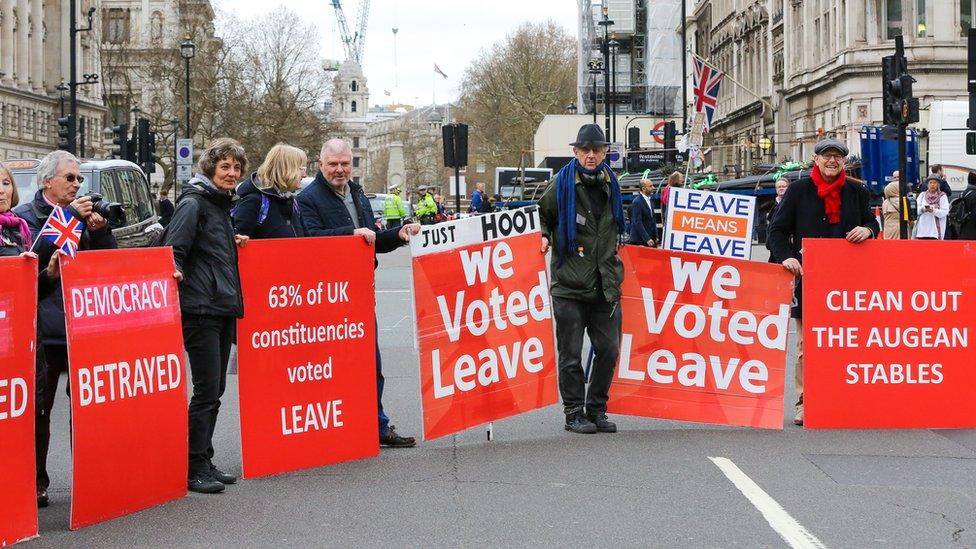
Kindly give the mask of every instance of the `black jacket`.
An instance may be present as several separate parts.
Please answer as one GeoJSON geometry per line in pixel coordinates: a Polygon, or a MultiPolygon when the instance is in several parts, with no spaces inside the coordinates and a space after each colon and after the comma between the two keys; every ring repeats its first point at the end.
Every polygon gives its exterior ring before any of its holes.
{"type": "Polygon", "coordinates": [[[655,217],[651,208],[641,194],[635,195],[630,207],[630,224],[629,243],[636,245],[647,246],[647,242],[652,239],[658,243],[657,225],[655,217]]]}
{"type": "Polygon", "coordinates": [[[773,220],[783,201],[776,202],[775,197],[766,215],[766,238],[765,245],[766,249],[770,251],[768,262],[773,263],[781,263],[776,260],[771,248],[769,236],[773,220]]]}
{"type": "MultiPolygon", "coordinates": [[[[350,236],[356,228],[342,200],[331,188],[319,171],[314,181],[299,193],[298,198],[302,219],[307,236],[350,236]]],[[[362,186],[349,181],[349,189],[353,196],[360,227],[376,230],[376,220],[368,199],[363,191],[362,186]]],[[[376,232],[375,248],[377,253],[384,253],[392,251],[405,244],[399,237],[399,227],[376,232]]]]}
{"type": "Polygon", "coordinates": [[[264,189],[258,187],[259,181],[255,172],[252,176],[238,186],[237,193],[240,198],[232,212],[236,233],[258,239],[304,237],[305,233],[296,196],[292,193],[283,196],[275,187],[264,189]],[[264,202],[268,205],[262,222],[261,212],[264,202]]]}
{"type": "Polygon", "coordinates": [[[832,225],[827,221],[823,199],[818,196],[816,186],[808,175],[790,184],[769,227],[769,248],[778,261],[784,261],[791,257],[802,261],[802,238],[821,238],[844,237],[849,231],[858,226],[867,227],[875,237],[880,230],[877,221],[870,209],[870,196],[864,186],[849,180],[845,182],[841,192],[841,202],[840,221],[838,225],[832,225]]]}
{"type": "Polygon", "coordinates": [[[234,196],[233,192],[219,190],[204,176],[197,174],[186,186],[177,200],[174,216],[163,237],[162,244],[172,246],[177,270],[183,274],[183,280],[179,285],[180,305],[182,314],[230,317],[243,317],[243,306],[237,253],[230,211],[234,196]]]}
{"type": "MultiPolygon", "coordinates": [[[[56,281],[49,281],[46,275],[46,269],[51,257],[57,250],[53,243],[45,239],[33,247],[39,258],[39,290],[38,325],[39,343],[43,345],[66,345],[65,315],[61,285],[56,281]]],[[[39,232],[54,209],[43,197],[42,190],[37,190],[33,201],[20,205],[13,210],[15,214],[27,221],[33,239],[36,240],[39,232]]],[[[85,223],[78,250],[112,249],[117,247],[117,243],[108,225],[96,231],[90,231],[85,223]]],[[[79,216],[69,205],[68,210],[74,217],[79,216]]]]}
{"type": "Polygon", "coordinates": [[[965,204],[966,211],[969,212],[969,218],[962,226],[958,238],[960,240],[976,240],[976,185],[968,185],[961,196],[965,204]]]}

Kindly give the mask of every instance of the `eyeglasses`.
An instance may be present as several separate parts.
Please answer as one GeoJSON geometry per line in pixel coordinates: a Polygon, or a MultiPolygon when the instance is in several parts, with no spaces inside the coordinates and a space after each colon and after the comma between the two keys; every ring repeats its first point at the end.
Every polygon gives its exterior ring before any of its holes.
{"type": "Polygon", "coordinates": [[[831,161],[836,161],[838,162],[843,161],[847,158],[843,155],[837,154],[821,154],[820,156],[826,160],[831,161]]]}
{"type": "Polygon", "coordinates": [[[64,178],[68,182],[73,184],[76,180],[80,184],[84,182],[84,176],[79,175],[77,176],[71,173],[65,175],[59,176],[64,178]]]}

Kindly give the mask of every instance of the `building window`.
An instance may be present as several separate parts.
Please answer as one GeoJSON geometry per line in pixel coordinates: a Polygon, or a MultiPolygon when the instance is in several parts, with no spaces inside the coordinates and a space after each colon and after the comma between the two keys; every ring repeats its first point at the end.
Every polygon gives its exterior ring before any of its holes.
{"type": "Polygon", "coordinates": [[[960,31],[962,37],[968,37],[968,29],[972,28],[973,19],[973,15],[976,10],[976,0],[961,0],[960,6],[961,8],[960,15],[961,27],[960,31]]]}
{"type": "Polygon", "coordinates": [[[350,87],[352,92],[358,91],[358,85],[357,81],[353,80],[351,83],[350,87]]]}
{"type": "Polygon", "coordinates": [[[916,0],[915,27],[917,37],[927,37],[926,18],[926,0],[916,0]]]}
{"type": "Polygon", "coordinates": [[[885,39],[891,40],[898,36],[903,34],[902,29],[902,9],[901,0],[884,0],[885,8],[883,13],[885,20],[885,39]]]}
{"type": "Polygon", "coordinates": [[[129,41],[129,16],[127,10],[117,8],[107,9],[104,18],[103,34],[106,41],[112,44],[121,44],[129,41]]]}
{"type": "Polygon", "coordinates": [[[359,148],[360,146],[360,138],[358,137],[353,137],[353,148],[359,148]]]}
{"type": "Polygon", "coordinates": [[[356,156],[354,156],[353,159],[353,167],[356,168],[360,167],[360,157],[356,156]]]}
{"type": "Polygon", "coordinates": [[[356,111],[357,113],[357,102],[355,101],[351,101],[351,112],[355,113],[356,111]]]}

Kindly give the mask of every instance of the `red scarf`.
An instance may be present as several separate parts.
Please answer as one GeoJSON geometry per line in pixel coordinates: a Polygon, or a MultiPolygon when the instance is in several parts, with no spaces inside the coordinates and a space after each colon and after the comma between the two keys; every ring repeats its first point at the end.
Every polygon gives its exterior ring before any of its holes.
{"type": "Polygon", "coordinates": [[[811,178],[816,186],[818,195],[823,200],[828,223],[835,224],[840,222],[841,192],[845,182],[846,176],[846,172],[842,170],[833,182],[826,182],[820,172],[816,164],[811,171],[811,178]]]}

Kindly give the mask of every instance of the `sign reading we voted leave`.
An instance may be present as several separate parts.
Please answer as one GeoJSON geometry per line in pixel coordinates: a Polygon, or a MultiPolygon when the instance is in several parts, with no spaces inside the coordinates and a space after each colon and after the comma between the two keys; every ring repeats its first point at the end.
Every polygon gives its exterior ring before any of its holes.
{"type": "Polygon", "coordinates": [[[677,187],[671,187],[669,194],[662,247],[669,250],[740,259],[751,259],[753,227],[756,199],[750,196],[677,187]]]}
{"type": "Polygon", "coordinates": [[[553,404],[557,399],[557,380],[552,318],[544,255],[541,251],[540,222],[536,206],[427,226],[411,240],[415,307],[420,356],[420,371],[424,439],[435,438],[553,404]]]}
{"type": "Polygon", "coordinates": [[[71,383],[73,480],[70,527],[75,529],[127,514],[185,496],[186,491],[188,443],[186,370],[175,267],[171,248],[83,251],[73,259],[62,258],[61,270],[71,383]]]}
{"type": "Polygon", "coordinates": [[[765,428],[782,428],[785,367],[793,277],[779,265],[690,254],[628,245],[620,251],[625,273],[621,289],[622,333],[620,356],[610,392],[608,412],[639,416],[765,428]]]}
{"type": "Polygon", "coordinates": [[[38,523],[35,484],[34,422],[35,394],[34,381],[38,266],[36,260],[17,257],[0,258],[0,280],[5,281],[0,287],[0,439],[2,446],[0,453],[0,548],[38,536],[38,523]]]}
{"type": "Polygon", "coordinates": [[[238,322],[238,368],[243,474],[247,479],[378,455],[379,451],[375,350],[374,250],[360,236],[256,240],[238,251],[244,302],[245,317],[238,322]]]}
{"type": "Polygon", "coordinates": [[[815,428],[976,428],[976,401],[972,396],[976,383],[976,363],[970,343],[976,316],[976,248],[964,241],[872,240],[854,245],[842,239],[804,239],[803,298],[805,382],[805,427],[815,428]]]}

